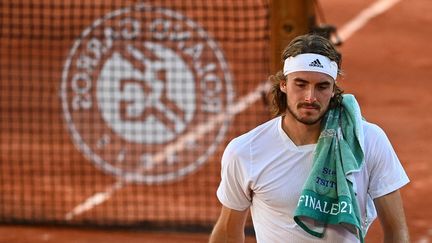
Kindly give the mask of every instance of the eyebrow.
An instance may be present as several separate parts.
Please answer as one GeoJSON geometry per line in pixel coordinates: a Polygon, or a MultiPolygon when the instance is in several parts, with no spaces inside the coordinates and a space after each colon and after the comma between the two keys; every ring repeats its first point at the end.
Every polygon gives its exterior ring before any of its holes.
{"type": "MultiPolygon", "coordinates": [[[[293,81],[297,82],[308,83],[310,82],[306,80],[299,77],[295,77],[294,79],[293,77],[293,81]]],[[[326,84],[331,85],[331,82],[327,80],[322,81],[318,82],[318,85],[326,84]]]]}

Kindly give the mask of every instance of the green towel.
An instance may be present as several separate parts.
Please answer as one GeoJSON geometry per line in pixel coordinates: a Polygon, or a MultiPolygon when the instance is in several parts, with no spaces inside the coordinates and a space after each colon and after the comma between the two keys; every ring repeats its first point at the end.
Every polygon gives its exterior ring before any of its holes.
{"type": "Polygon", "coordinates": [[[339,224],[345,227],[354,234],[363,242],[364,236],[360,224],[361,220],[357,201],[355,197],[355,184],[353,180],[353,173],[359,171],[364,161],[363,146],[363,138],[362,119],[359,106],[353,95],[344,95],[341,104],[335,108],[329,110],[323,120],[323,127],[314,153],[312,169],[304,186],[294,214],[294,221],[307,232],[321,239],[324,235],[327,224],[339,224]]]}

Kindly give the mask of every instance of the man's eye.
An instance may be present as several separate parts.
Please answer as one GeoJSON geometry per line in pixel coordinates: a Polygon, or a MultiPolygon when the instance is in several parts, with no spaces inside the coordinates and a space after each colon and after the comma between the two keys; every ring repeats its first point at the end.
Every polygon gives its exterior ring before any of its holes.
{"type": "Polygon", "coordinates": [[[319,90],[324,90],[330,87],[327,85],[321,85],[319,86],[318,87],[319,90]]]}

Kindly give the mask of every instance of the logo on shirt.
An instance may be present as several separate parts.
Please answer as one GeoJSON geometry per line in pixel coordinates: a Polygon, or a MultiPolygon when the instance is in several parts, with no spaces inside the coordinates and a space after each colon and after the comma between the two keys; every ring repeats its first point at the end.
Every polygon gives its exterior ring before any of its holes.
{"type": "Polygon", "coordinates": [[[222,52],[215,41],[196,23],[175,11],[143,4],[139,4],[132,7],[116,10],[97,20],[83,31],[80,37],[74,44],[64,66],[61,87],[61,94],[64,116],[76,147],[92,162],[103,171],[133,182],[148,183],[158,183],[178,179],[198,169],[214,151],[223,138],[229,124],[223,120],[200,134],[193,129],[206,122],[208,117],[225,111],[227,106],[231,104],[233,94],[231,76],[222,52]]]}

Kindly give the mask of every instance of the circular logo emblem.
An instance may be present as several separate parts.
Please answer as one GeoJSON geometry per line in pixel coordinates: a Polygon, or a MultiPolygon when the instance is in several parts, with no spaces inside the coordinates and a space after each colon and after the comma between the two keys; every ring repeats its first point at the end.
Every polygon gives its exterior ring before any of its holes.
{"type": "Polygon", "coordinates": [[[228,121],[214,118],[224,112],[233,100],[232,79],[222,52],[217,45],[199,25],[177,12],[144,4],[140,4],[112,12],[95,22],[83,31],[81,36],[74,44],[64,65],[61,88],[61,94],[64,116],[75,145],[87,158],[104,171],[128,181],[144,183],[159,183],[178,179],[198,169],[214,151],[223,138],[228,126],[228,121]]]}

